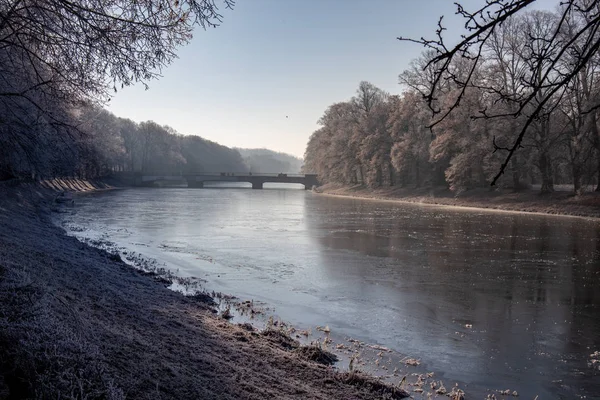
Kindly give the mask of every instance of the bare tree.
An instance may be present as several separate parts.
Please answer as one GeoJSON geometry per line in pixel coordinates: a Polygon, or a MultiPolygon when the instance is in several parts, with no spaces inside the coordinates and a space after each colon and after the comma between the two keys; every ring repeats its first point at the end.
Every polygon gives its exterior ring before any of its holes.
{"type": "Polygon", "coordinates": [[[402,98],[396,99],[389,117],[390,133],[393,144],[391,151],[391,161],[401,180],[401,185],[409,181],[413,181],[416,187],[421,186],[425,180],[429,178],[430,170],[429,163],[429,149],[432,139],[431,133],[426,128],[430,116],[423,105],[422,97],[415,91],[407,91],[402,98]]]}
{"type": "MultiPolygon", "coordinates": [[[[479,65],[485,61],[485,48],[508,19],[523,12],[534,0],[487,0],[481,8],[472,12],[465,9],[457,2],[457,14],[464,17],[467,31],[460,42],[452,47],[447,45],[443,34],[445,29],[440,18],[436,32],[436,38],[432,40],[397,38],[418,43],[435,54],[427,64],[425,68],[434,68],[435,74],[431,88],[424,96],[435,118],[431,126],[437,125],[458,107],[468,88],[474,86],[498,94],[505,100],[515,102],[516,106],[513,110],[503,110],[499,112],[483,108],[474,118],[524,117],[523,123],[507,145],[499,145],[494,142],[494,151],[500,150],[507,153],[497,173],[491,181],[494,186],[507,168],[516,151],[521,148],[525,135],[531,131],[535,123],[543,124],[544,118],[557,104],[556,99],[561,97],[566,89],[596,55],[600,46],[600,0],[562,0],[556,17],[543,37],[536,36],[533,31],[523,38],[529,51],[530,72],[523,79],[529,88],[518,95],[506,92],[505,88],[492,85],[481,87],[479,82],[473,82],[473,75],[479,65]],[[447,107],[441,107],[437,101],[440,87],[450,81],[460,89],[447,107]],[[568,21],[574,18],[579,18],[584,21],[571,36],[561,35],[568,21]],[[470,65],[469,72],[464,76],[455,74],[452,66],[460,58],[470,65]],[[566,57],[571,57],[570,63],[564,62],[566,57]]],[[[584,112],[591,112],[597,108],[599,103],[589,104],[584,112]]]]}
{"type": "MultiPolygon", "coordinates": [[[[14,92],[0,91],[0,96],[27,96],[31,90],[40,88],[57,91],[70,99],[95,99],[106,100],[109,95],[109,90],[136,82],[145,82],[158,76],[162,68],[170,63],[175,57],[175,48],[191,40],[193,25],[205,27],[215,26],[222,20],[214,0],[184,0],[180,1],[154,0],[131,1],[127,0],[0,0],[0,44],[3,51],[9,49],[12,56],[2,67],[14,69],[22,64],[30,68],[34,78],[30,84],[14,92]]],[[[234,0],[222,0],[226,7],[233,7],[234,0]]]]}
{"type": "MultiPolygon", "coordinates": [[[[524,18],[517,16],[505,20],[498,29],[493,32],[485,47],[487,61],[485,69],[486,80],[492,80],[489,86],[503,88],[501,93],[494,92],[488,93],[490,104],[499,109],[504,109],[505,113],[514,113],[518,108],[518,100],[522,94],[526,90],[524,81],[527,71],[527,64],[523,57],[525,42],[522,38],[524,34],[524,18]]],[[[503,142],[509,141],[514,133],[521,127],[524,122],[523,117],[515,118],[510,116],[498,121],[506,127],[493,139],[503,142]]],[[[524,158],[515,152],[511,160],[512,187],[518,191],[522,186],[522,180],[524,158]]]]}
{"type": "MultiPolygon", "coordinates": [[[[195,24],[205,28],[218,25],[222,20],[216,2],[220,1],[225,7],[232,7],[235,0],[76,0],[0,0],[0,136],[0,142],[10,143],[10,154],[16,153],[21,160],[27,160],[31,168],[42,165],[41,153],[28,150],[31,145],[44,149],[44,135],[54,134],[54,140],[68,142],[74,139],[65,136],[76,124],[69,114],[69,110],[90,103],[99,104],[109,100],[112,91],[137,82],[145,84],[160,74],[162,69],[176,57],[175,50],[190,40],[195,24]],[[37,129],[30,129],[33,123],[37,129]]],[[[13,175],[18,172],[13,168],[16,164],[0,151],[0,175],[13,175]]],[[[27,170],[19,161],[19,170],[27,170]]]]}

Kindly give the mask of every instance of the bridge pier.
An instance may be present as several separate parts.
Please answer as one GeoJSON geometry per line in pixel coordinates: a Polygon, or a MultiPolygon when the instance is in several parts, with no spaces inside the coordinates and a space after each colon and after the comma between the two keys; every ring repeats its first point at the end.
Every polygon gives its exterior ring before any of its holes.
{"type": "Polygon", "coordinates": [[[252,182],[252,189],[263,189],[263,182],[252,182]]]}

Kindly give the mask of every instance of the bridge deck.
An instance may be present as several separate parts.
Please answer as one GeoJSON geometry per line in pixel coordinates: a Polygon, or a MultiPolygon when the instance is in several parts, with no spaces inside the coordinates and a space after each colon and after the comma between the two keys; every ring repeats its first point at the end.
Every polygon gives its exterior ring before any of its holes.
{"type": "Polygon", "coordinates": [[[246,182],[251,183],[254,189],[262,189],[264,183],[272,182],[273,183],[296,183],[303,184],[307,190],[318,184],[317,174],[297,174],[275,173],[262,173],[258,174],[248,173],[199,173],[197,174],[188,174],[174,175],[170,174],[158,175],[139,175],[136,179],[136,184],[147,186],[152,186],[159,182],[182,182],[187,181],[189,187],[194,187],[198,188],[203,187],[204,182],[246,182]]]}

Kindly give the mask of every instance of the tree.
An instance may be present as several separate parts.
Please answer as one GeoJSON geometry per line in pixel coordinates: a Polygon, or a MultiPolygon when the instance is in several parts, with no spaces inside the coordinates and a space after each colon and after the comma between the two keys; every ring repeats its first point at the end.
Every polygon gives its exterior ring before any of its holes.
{"type": "Polygon", "coordinates": [[[322,183],[329,183],[330,179],[324,166],[325,155],[330,145],[325,128],[322,127],[312,133],[307,144],[307,147],[304,156],[304,164],[302,170],[303,173],[319,174],[319,178],[322,183]]]}
{"type": "Polygon", "coordinates": [[[124,163],[125,155],[122,136],[120,134],[119,120],[112,114],[104,109],[96,107],[88,107],[82,110],[79,119],[79,125],[81,130],[84,134],[79,145],[85,147],[85,151],[86,177],[97,177],[105,175],[110,171],[124,163]]]}
{"type": "Polygon", "coordinates": [[[320,169],[325,175],[338,182],[342,182],[348,184],[355,184],[363,181],[364,176],[357,156],[359,152],[359,143],[354,134],[355,127],[359,121],[359,116],[356,108],[352,102],[340,102],[330,106],[318,122],[323,126],[322,130],[318,130],[314,143],[321,143],[324,147],[319,153],[324,157],[323,164],[320,169]]]}
{"type": "Polygon", "coordinates": [[[180,173],[186,161],[181,152],[180,141],[177,140],[172,132],[169,132],[168,127],[163,127],[153,121],[146,121],[139,124],[139,130],[141,137],[142,158],[141,171],[147,173],[180,173]]]}
{"type": "MultiPolygon", "coordinates": [[[[561,96],[566,89],[597,54],[600,44],[600,0],[565,0],[560,2],[555,22],[545,28],[549,29],[543,37],[532,35],[523,37],[530,52],[531,73],[524,78],[530,88],[517,97],[512,99],[518,106],[515,110],[496,112],[481,110],[480,115],[473,117],[492,118],[512,116],[516,118],[523,115],[525,120],[519,130],[515,132],[507,146],[495,146],[496,150],[505,151],[507,154],[492,182],[493,186],[507,168],[512,157],[522,146],[523,140],[537,121],[542,126],[549,110],[554,107],[556,98],[561,96]],[[586,22],[579,26],[571,37],[560,35],[571,18],[578,18],[586,22]],[[564,62],[566,57],[572,57],[571,62],[564,62]]],[[[458,107],[468,88],[473,86],[473,74],[479,65],[485,62],[484,49],[505,21],[516,15],[520,15],[534,0],[488,0],[480,9],[470,12],[457,3],[457,13],[465,18],[465,24],[467,32],[456,46],[447,46],[443,34],[444,28],[440,17],[435,39],[431,40],[422,39],[418,40],[398,38],[419,43],[435,54],[426,67],[434,69],[435,75],[431,89],[425,94],[425,98],[435,118],[431,126],[437,125],[458,107]],[[446,81],[451,81],[460,88],[450,105],[442,110],[436,102],[438,90],[446,81]],[[466,77],[457,76],[450,66],[458,59],[466,60],[471,66],[466,77]]],[[[503,98],[511,98],[504,88],[489,84],[485,90],[498,93],[503,98]]],[[[600,104],[589,104],[584,112],[593,112],[600,104]]]]}
{"type": "MultiPolygon", "coordinates": [[[[485,80],[491,81],[487,86],[502,88],[502,93],[492,91],[488,93],[488,104],[506,114],[514,113],[518,108],[518,100],[526,90],[524,81],[528,68],[526,61],[523,57],[526,43],[522,39],[525,34],[524,27],[526,25],[524,19],[516,16],[504,21],[492,34],[490,38],[485,44],[486,64],[483,68],[485,72],[485,80]]],[[[502,143],[509,142],[513,134],[523,125],[524,121],[522,117],[507,116],[503,118],[498,118],[496,123],[504,125],[503,129],[499,129],[493,140],[502,143]]],[[[519,153],[515,153],[511,159],[512,188],[517,191],[522,188],[526,157],[522,157],[519,153]]]]}
{"type": "Polygon", "coordinates": [[[405,93],[403,97],[398,99],[393,106],[388,122],[390,126],[390,134],[393,145],[391,152],[391,161],[395,169],[399,174],[403,184],[413,182],[417,188],[430,178],[429,150],[432,139],[432,134],[426,127],[429,121],[429,115],[425,112],[426,108],[421,96],[416,91],[412,90],[405,93]]]}
{"type": "Polygon", "coordinates": [[[360,142],[358,158],[361,165],[365,167],[366,172],[365,183],[372,187],[383,185],[386,180],[389,184],[393,184],[393,168],[391,164],[391,150],[393,145],[389,130],[388,120],[390,113],[390,103],[387,101],[375,105],[356,128],[362,138],[360,142]]]}
{"type": "MultiPolygon", "coordinates": [[[[43,150],[48,143],[59,141],[66,143],[71,139],[64,136],[77,125],[69,113],[88,104],[99,104],[109,100],[111,91],[138,82],[146,83],[160,74],[161,70],[175,58],[175,49],[191,40],[193,26],[209,27],[216,26],[221,20],[215,0],[144,0],[140,1],[118,0],[0,0],[0,124],[1,143],[9,143],[12,150],[6,152],[0,151],[0,175],[15,175],[47,169],[47,162],[42,159],[50,150],[43,150]],[[30,147],[40,148],[42,152],[31,152],[30,147]],[[6,154],[13,154],[13,149],[18,160],[12,159],[6,154]]],[[[221,0],[225,7],[232,7],[235,0],[221,0]]]]}
{"type": "Polygon", "coordinates": [[[389,96],[367,82],[361,82],[355,96],[349,102],[337,103],[328,108],[320,122],[323,127],[313,134],[307,148],[306,165],[330,182],[379,186],[388,183],[445,185],[457,192],[489,184],[517,189],[541,182],[541,192],[553,192],[555,183],[572,183],[575,193],[580,194],[596,177],[600,190],[600,81],[598,71],[600,60],[595,45],[600,39],[600,0],[581,0],[565,1],[554,11],[523,11],[532,1],[488,0],[480,10],[470,14],[458,5],[458,13],[466,18],[468,32],[455,48],[446,47],[442,34],[444,29],[440,21],[437,40],[417,40],[427,48],[399,78],[406,91],[400,96],[389,96]],[[499,180],[505,170],[511,171],[511,179],[499,180]]]}
{"type": "MultiPolygon", "coordinates": [[[[83,0],[79,1],[61,0],[1,0],[0,5],[0,41],[3,50],[21,58],[5,60],[2,68],[22,66],[32,68],[33,81],[19,92],[1,92],[0,96],[18,95],[28,99],[28,92],[38,87],[49,93],[59,94],[69,101],[109,98],[108,89],[141,81],[145,82],[158,76],[160,70],[174,60],[176,48],[188,42],[191,38],[193,26],[197,24],[203,27],[216,26],[221,18],[214,0],[184,0],[180,1],[156,0],[133,1],[125,0],[83,0]]],[[[233,5],[233,0],[222,0],[227,8],[233,5]]]]}
{"type": "MultiPolygon", "coordinates": [[[[361,81],[355,95],[350,102],[354,108],[353,117],[350,121],[352,125],[352,129],[353,133],[350,139],[350,143],[353,148],[353,155],[357,163],[357,168],[361,182],[371,185],[381,181],[381,165],[376,161],[371,165],[372,158],[374,158],[376,152],[375,147],[385,133],[381,132],[382,127],[381,108],[387,99],[389,95],[369,82],[361,81]],[[380,136],[379,140],[371,134],[380,136]]],[[[383,163],[383,160],[378,161],[383,163]]]]}
{"type": "Polygon", "coordinates": [[[119,133],[123,141],[124,150],[126,157],[125,165],[126,170],[131,171],[141,170],[142,152],[142,138],[136,123],[128,119],[119,119],[119,133]]]}

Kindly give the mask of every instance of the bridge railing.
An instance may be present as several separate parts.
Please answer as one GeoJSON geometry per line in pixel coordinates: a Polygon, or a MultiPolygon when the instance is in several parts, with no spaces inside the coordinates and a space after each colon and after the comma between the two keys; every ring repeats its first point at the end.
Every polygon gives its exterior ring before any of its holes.
{"type": "MultiPolygon", "coordinates": [[[[271,173],[255,172],[250,171],[246,172],[236,172],[214,173],[199,173],[195,175],[209,175],[214,176],[212,175],[231,176],[254,176],[275,177],[279,177],[283,176],[292,177],[305,177],[305,174],[280,172],[278,173],[271,173]]],[[[188,175],[194,175],[193,173],[188,175]]]]}
{"type": "Polygon", "coordinates": [[[144,176],[153,176],[164,177],[183,176],[181,177],[190,176],[251,176],[274,177],[296,177],[300,178],[310,176],[315,176],[312,174],[288,173],[284,172],[278,173],[265,173],[246,171],[248,172],[196,172],[166,173],[152,173],[150,172],[138,174],[144,176]]]}

